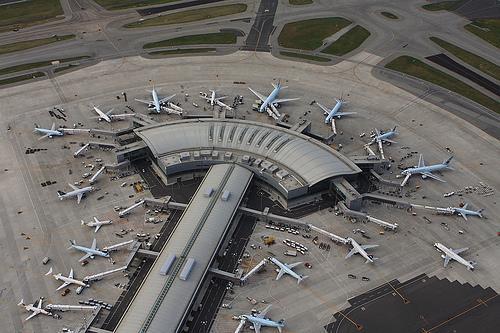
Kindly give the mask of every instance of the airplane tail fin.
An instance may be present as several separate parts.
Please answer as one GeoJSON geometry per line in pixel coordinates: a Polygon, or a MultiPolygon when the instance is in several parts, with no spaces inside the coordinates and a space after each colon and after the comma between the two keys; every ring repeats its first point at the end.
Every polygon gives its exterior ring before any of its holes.
{"type": "Polygon", "coordinates": [[[25,305],[24,300],[25,299],[21,299],[19,303],[18,302],[18,306],[24,306],[25,305]]]}
{"type": "Polygon", "coordinates": [[[443,164],[447,166],[448,166],[451,161],[453,158],[453,156],[450,156],[447,160],[443,161],[443,164]]]}
{"type": "Polygon", "coordinates": [[[47,276],[51,274],[52,274],[53,270],[53,269],[51,266],[49,270],[45,275],[47,276]]]}
{"type": "Polygon", "coordinates": [[[297,284],[299,284],[304,280],[309,277],[307,276],[300,276],[297,280],[297,284]]]}
{"type": "Polygon", "coordinates": [[[480,209],[477,211],[479,217],[482,218],[483,218],[482,212],[484,211],[484,208],[480,209]]]}
{"type": "Polygon", "coordinates": [[[62,201],[63,197],[61,197],[67,193],[64,192],[59,190],[58,189],[57,194],[60,200],[61,199],[62,201]]]}
{"type": "Polygon", "coordinates": [[[84,220],[81,220],[81,225],[85,225],[85,224],[84,220]]]}
{"type": "Polygon", "coordinates": [[[478,263],[474,261],[469,261],[469,264],[473,267],[471,268],[472,267],[467,267],[468,270],[473,271],[475,269],[475,265],[478,263]]]}
{"type": "Polygon", "coordinates": [[[75,240],[69,240],[69,241],[71,245],[71,246],[67,248],[70,249],[75,245],[76,245],[76,244],[75,240]]]}

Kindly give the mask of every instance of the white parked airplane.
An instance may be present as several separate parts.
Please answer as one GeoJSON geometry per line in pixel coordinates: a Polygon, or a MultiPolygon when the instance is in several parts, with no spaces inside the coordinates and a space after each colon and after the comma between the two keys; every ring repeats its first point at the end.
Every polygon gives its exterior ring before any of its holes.
{"type": "Polygon", "coordinates": [[[452,170],[454,169],[448,165],[452,159],[453,155],[446,160],[441,163],[432,165],[426,166],[422,155],[421,153],[418,162],[418,166],[406,169],[400,173],[405,176],[404,180],[401,184],[401,187],[405,185],[410,177],[415,174],[421,174],[422,178],[424,179],[428,177],[432,178],[441,182],[447,182],[432,173],[434,171],[439,171],[447,169],[452,170]]]}
{"type": "Polygon", "coordinates": [[[94,190],[94,187],[90,186],[82,188],[78,188],[77,186],[68,183],[68,184],[73,190],[69,192],[57,191],[58,196],[60,200],[67,199],[65,198],[77,197],[77,203],[79,204],[81,200],[85,194],[94,190]]]}
{"type": "Polygon", "coordinates": [[[85,223],[82,219],[81,221],[81,224],[90,227],[95,227],[95,232],[96,234],[101,227],[101,226],[106,225],[112,224],[112,221],[110,220],[104,220],[102,221],[97,219],[97,217],[94,217],[94,221],[86,222],[85,223]]]}
{"type": "Polygon", "coordinates": [[[282,86],[280,82],[277,84],[272,83],[274,88],[270,94],[266,97],[258,92],[249,87],[249,90],[255,95],[262,101],[262,105],[260,106],[259,111],[261,113],[265,111],[272,117],[277,120],[279,118],[280,114],[277,109],[278,104],[290,101],[299,100],[300,98],[277,99],[281,90],[287,88],[286,86],[282,86]]]}
{"type": "Polygon", "coordinates": [[[246,322],[250,322],[253,328],[256,333],[260,333],[261,327],[266,327],[277,328],[280,333],[282,332],[282,328],[286,325],[285,324],[283,319],[279,321],[274,321],[270,319],[265,317],[272,305],[270,303],[265,309],[260,312],[256,314],[253,313],[249,315],[241,315],[240,318],[241,318],[240,323],[236,329],[234,333],[240,333],[244,326],[245,326],[246,322]]]}
{"type": "Polygon", "coordinates": [[[152,110],[157,113],[159,113],[163,110],[169,111],[165,106],[166,103],[176,95],[176,94],[160,99],[154,86],[153,84],[153,88],[151,91],[147,90],[147,91],[151,93],[152,97],[153,100],[147,101],[148,100],[134,99],[137,101],[148,105],[148,109],[152,110]]]}
{"type": "Polygon", "coordinates": [[[453,207],[441,208],[437,208],[438,211],[444,213],[460,215],[461,216],[467,221],[467,215],[476,216],[482,218],[484,218],[483,217],[482,213],[484,209],[480,209],[475,211],[473,210],[467,209],[468,205],[468,203],[467,203],[462,207],[453,207]]]}
{"type": "Polygon", "coordinates": [[[356,112],[338,112],[344,103],[345,105],[345,101],[341,99],[336,99],[336,103],[334,107],[330,110],[321,104],[317,102],[316,103],[324,112],[325,118],[324,123],[325,121],[325,124],[331,123],[333,133],[337,135],[336,127],[335,118],[339,119],[343,116],[347,115],[356,114],[356,112]]]}
{"type": "Polygon", "coordinates": [[[26,321],[38,315],[39,314],[43,314],[45,315],[52,316],[52,312],[47,311],[42,308],[43,298],[41,297],[38,301],[38,305],[32,304],[24,304],[24,300],[22,298],[21,300],[18,304],[18,306],[21,306],[25,308],[25,310],[33,312],[33,313],[29,316],[24,320],[26,321]]]}
{"type": "MultiPolygon", "coordinates": [[[[64,283],[55,290],[60,290],[70,285],[71,284],[76,284],[87,288],[91,286],[82,281],[75,279],[73,269],[71,269],[68,276],[66,277],[61,274],[62,273],[54,274],[53,276],[56,280],[60,280],[64,283]]],[[[53,273],[52,266],[47,273],[44,275],[49,275],[53,273]]]]}
{"type": "Polygon", "coordinates": [[[217,97],[216,94],[217,90],[209,90],[210,92],[209,94],[201,92],[200,93],[201,98],[205,99],[211,106],[217,105],[225,108],[228,110],[232,110],[232,107],[231,107],[221,101],[226,98],[228,97],[226,96],[221,96],[217,97]]]}
{"type": "Polygon", "coordinates": [[[292,276],[293,278],[297,279],[297,285],[309,276],[303,276],[298,274],[292,270],[295,267],[303,263],[301,262],[294,263],[292,264],[288,264],[280,262],[279,260],[273,257],[269,257],[269,260],[279,267],[280,268],[276,270],[278,273],[276,279],[277,280],[279,280],[284,274],[288,274],[292,276]]]}
{"type": "Polygon", "coordinates": [[[473,271],[475,267],[476,263],[476,262],[472,261],[468,261],[462,258],[459,254],[463,252],[468,250],[469,248],[454,249],[450,248],[447,247],[440,243],[435,243],[434,246],[438,251],[444,253],[440,256],[444,259],[444,267],[446,267],[451,259],[452,259],[467,267],[467,269],[473,271]]]}
{"type": "Polygon", "coordinates": [[[41,140],[45,138],[52,138],[55,136],[63,136],[64,134],[64,132],[59,129],[56,130],[56,125],[57,124],[53,123],[50,129],[47,129],[41,128],[37,126],[34,128],[34,132],[44,134],[38,139],[41,140]]]}
{"type": "Polygon", "coordinates": [[[89,258],[93,260],[95,256],[99,256],[107,258],[111,258],[110,257],[109,253],[99,250],[96,245],[96,239],[94,238],[93,242],[90,248],[85,246],[77,245],[75,241],[74,240],[70,240],[71,245],[68,249],[74,248],[75,249],[86,253],[83,257],[79,259],[79,263],[80,262],[89,258]]]}
{"type": "Polygon", "coordinates": [[[105,113],[96,106],[93,106],[94,111],[99,115],[97,117],[99,121],[103,120],[109,123],[110,123],[115,120],[121,120],[128,117],[132,117],[135,116],[135,113],[117,114],[112,114],[113,110],[114,109],[111,109],[105,113]]]}
{"type": "Polygon", "coordinates": [[[348,243],[352,246],[352,248],[345,258],[346,259],[350,258],[353,255],[358,253],[363,257],[366,259],[365,263],[372,263],[377,259],[373,255],[369,255],[365,250],[371,248],[378,247],[378,245],[362,245],[358,244],[355,240],[349,237],[347,239],[348,243]]]}

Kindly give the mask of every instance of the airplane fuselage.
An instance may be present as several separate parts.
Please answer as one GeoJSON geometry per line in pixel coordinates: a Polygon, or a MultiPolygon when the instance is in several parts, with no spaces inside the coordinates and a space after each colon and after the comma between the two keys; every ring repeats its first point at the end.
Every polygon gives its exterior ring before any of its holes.
{"type": "Polygon", "coordinates": [[[64,194],[60,195],[60,200],[62,200],[68,198],[77,196],[81,193],[82,194],[92,191],[92,187],[85,187],[80,189],[79,189],[68,192],[64,194]]]}
{"type": "MultiPolygon", "coordinates": [[[[434,165],[427,166],[421,167],[409,168],[405,170],[402,171],[402,174],[406,175],[409,174],[414,174],[425,173],[443,170],[447,168],[447,165],[441,164],[436,164],[434,165]]],[[[426,178],[425,174],[421,177],[426,178]]]]}
{"type": "Polygon", "coordinates": [[[395,134],[396,133],[392,131],[388,131],[390,132],[387,132],[383,134],[379,135],[376,137],[376,141],[383,141],[383,140],[392,138],[395,134]]]}
{"type": "Polygon", "coordinates": [[[467,269],[472,270],[474,270],[474,266],[468,261],[463,258],[458,254],[457,254],[442,244],[440,243],[435,243],[434,246],[439,250],[445,254],[442,255],[443,259],[447,256],[456,261],[467,267],[467,269]]]}
{"type": "Polygon", "coordinates": [[[103,112],[98,108],[95,106],[94,105],[94,109],[99,116],[100,119],[104,120],[109,123],[111,122],[111,118],[103,112]]]}
{"type": "Polygon", "coordinates": [[[211,106],[213,106],[215,102],[216,94],[216,92],[214,91],[211,92],[210,102],[211,106]]]}
{"type": "Polygon", "coordinates": [[[26,305],[24,306],[27,311],[30,311],[39,314],[49,315],[50,317],[51,313],[41,308],[35,307],[32,305],[26,305]]]}
{"type": "Polygon", "coordinates": [[[68,277],[66,277],[59,273],[60,274],[53,275],[56,280],[60,280],[64,282],[72,284],[76,284],[84,287],[88,287],[88,284],[86,284],[83,282],[79,280],[68,277]]]}
{"type": "Polygon", "coordinates": [[[80,251],[84,252],[93,256],[97,255],[98,256],[109,258],[109,254],[105,252],[99,250],[86,247],[78,245],[72,245],[72,247],[80,251]]]}
{"type": "Polygon", "coordinates": [[[270,94],[264,101],[259,110],[261,113],[266,111],[267,107],[271,105],[278,96],[280,92],[281,88],[281,86],[279,85],[277,85],[270,94]]]}
{"type": "Polygon", "coordinates": [[[475,211],[457,207],[449,207],[449,208],[453,213],[457,214],[462,215],[462,214],[467,216],[468,215],[482,217],[482,215],[480,211],[475,211]]]}
{"type": "Polygon", "coordinates": [[[372,263],[374,262],[373,257],[373,256],[368,254],[355,240],[349,237],[347,239],[348,241],[354,249],[356,249],[357,252],[369,262],[372,263]]]}
{"type": "Polygon", "coordinates": [[[161,112],[161,108],[159,100],[158,95],[155,89],[153,87],[152,94],[154,106],[154,109],[159,113],[161,112]]]}
{"type": "Polygon", "coordinates": [[[325,123],[327,124],[331,122],[333,117],[337,114],[340,109],[342,105],[342,102],[338,101],[337,102],[328,115],[325,119],[325,123]]]}
{"type": "Polygon", "coordinates": [[[35,132],[36,131],[42,134],[46,135],[50,138],[54,136],[63,136],[64,134],[64,132],[56,130],[47,129],[39,128],[35,128],[35,132]]]}
{"type": "Polygon", "coordinates": [[[266,318],[260,318],[250,315],[242,315],[244,318],[254,324],[258,323],[262,326],[276,328],[280,328],[284,327],[284,324],[279,322],[274,321],[266,318]]]}

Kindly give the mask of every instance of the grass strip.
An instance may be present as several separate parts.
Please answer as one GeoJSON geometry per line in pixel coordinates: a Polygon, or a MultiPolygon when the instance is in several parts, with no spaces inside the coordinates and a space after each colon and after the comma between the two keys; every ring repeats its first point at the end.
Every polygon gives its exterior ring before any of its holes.
{"type": "Polygon", "coordinates": [[[415,58],[408,56],[401,56],[384,65],[387,68],[410,75],[435,84],[454,92],[476,102],[497,113],[500,113],[500,102],[495,100],[448,74],[441,71],[415,58]]]}

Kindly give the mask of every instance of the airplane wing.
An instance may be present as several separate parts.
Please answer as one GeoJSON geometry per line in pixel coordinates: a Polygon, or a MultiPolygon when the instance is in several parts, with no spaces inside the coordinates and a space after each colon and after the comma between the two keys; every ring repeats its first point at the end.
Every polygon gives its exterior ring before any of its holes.
{"type": "Polygon", "coordinates": [[[419,157],[418,167],[423,167],[425,166],[425,162],[423,158],[423,156],[421,153],[419,157]]]}
{"type": "Polygon", "coordinates": [[[334,115],[337,116],[343,116],[348,115],[357,114],[357,112],[338,112],[334,115]]]}
{"type": "Polygon", "coordinates": [[[327,108],[321,104],[317,102],[316,101],[316,105],[317,105],[323,110],[325,115],[329,114],[331,110],[327,110],[329,109],[327,108]]]}
{"type": "Polygon", "coordinates": [[[97,225],[95,229],[95,233],[97,233],[101,226],[102,225],[97,225]]]}
{"type": "Polygon", "coordinates": [[[392,143],[396,143],[398,142],[388,139],[383,139],[383,141],[392,143]]]}
{"type": "Polygon", "coordinates": [[[70,272],[68,276],[69,278],[73,278],[74,274],[74,272],[72,268],[71,268],[70,272]]]}
{"type": "Polygon", "coordinates": [[[241,319],[239,324],[234,333],[240,333],[242,330],[246,322],[246,320],[245,319],[241,319]]]}
{"type": "Polygon", "coordinates": [[[58,291],[70,285],[70,283],[68,282],[64,282],[63,284],[56,289],[56,291],[58,291]]]}
{"type": "Polygon", "coordinates": [[[215,98],[216,101],[219,101],[224,99],[228,97],[226,96],[223,96],[215,98]]]}
{"type": "Polygon", "coordinates": [[[300,100],[300,98],[289,98],[285,99],[276,99],[272,102],[275,103],[282,103],[291,101],[300,100]]]}
{"type": "Polygon", "coordinates": [[[95,250],[96,248],[96,240],[94,237],[93,242],[91,248],[91,249],[95,250]]]}
{"type": "Polygon", "coordinates": [[[164,103],[168,101],[173,98],[176,94],[173,94],[173,95],[160,99],[159,101],[160,105],[162,103],[164,103]]]}
{"type": "Polygon", "coordinates": [[[136,99],[134,100],[145,104],[153,104],[153,101],[149,101],[138,99],[136,99]]]}
{"type": "Polygon", "coordinates": [[[113,108],[111,109],[107,112],[105,114],[108,116],[110,116],[112,113],[114,109],[113,108]]]}
{"type": "Polygon", "coordinates": [[[347,259],[351,257],[353,255],[359,252],[354,248],[352,249],[351,249],[349,253],[346,255],[345,259],[347,259]]]}
{"type": "Polygon", "coordinates": [[[254,328],[255,333],[260,333],[261,325],[260,323],[252,323],[252,325],[254,328]]]}
{"type": "Polygon", "coordinates": [[[336,122],[334,118],[331,119],[331,124],[332,130],[334,134],[337,134],[336,127],[336,122]]]}
{"type": "Polygon", "coordinates": [[[42,140],[50,136],[48,135],[50,134],[46,134],[42,136],[37,140],[42,140]]]}
{"type": "Polygon", "coordinates": [[[77,204],[79,204],[80,203],[83,196],[83,193],[78,193],[77,196],[77,204]]]}
{"type": "Polygon", "coordinates": [[[404,186],[407,182],[408,180],[411,176],[410,172],[409,174],[406,175],[400,186],[404,186]]]}
{"type": "Polygon", "coordinates": [[[364,250],[376,247],[378,247],[378,245],[360,245],[364,250]]]}
{"type": "Polygon", "coordinates": [[[266,97],[249,87],[247,88],[263,102],[266,100],[266,97]]]}
{"type": "Polygon", "coordinates": [[[25,321],[27,321],[32,318],[36,316],[38,313],[39,312],[33,312],[32,314],[25,319],[25,321]]]}
{"type": "Polygon", "coordinates": [[[425,172],[421,174],[424,175],[427,177],[428,177],[432,178],[441,182],[446,182],[446,181],[435,175],[430,172],[425,172]]]}
{"type": "Polygon", "coordinates": [[[69,183],[67,184],[74,190],[78,190],[79,188],[74,185],[73,185],[69,183]]]}
{"type": "Polygon", "coordinates": [[[54,123],[52,123],[51,130],[55,130],[55,128],[56,124],[54,123]]]}
{"type": "Polygon", "coordinates": [[[93,217],[95,222],[98,223],[100,222],[97,217],[93,216],[95,217],[93,217]]]}
{"type": "Polygon", "coordinates": [[[467,216],[464,212],[460,212],[460,215],[467,221],[468,221],[467,216]]]}
{"type": "Polygon", "coordinates": [[[284,269],[280,269],[280,270],[277,275],[276,280],[278,280],[283,276],[285,272],[284,269]]]}
{"type": "Polygon", "coordinates": [[[224,107],[229,110],[232,110],[232,107],[229,106],[222,102],[218,100],[216,100],[216,102],[219,106],[224,107]]]}
{"type": "Polygon", "coordinates": [[[468,250],[470,248],[465,247],[467,248],[453,249],[452,250],[453,252],[458,255],[459,254],[463,252],[468,250]]]}
{"type": "Polygon", "coordinates": [[[261,311],[258,315],[255,316],[259,318],[264,318],[267,313],[271,307],[272,305],[273,304],[269,304],[266,308],[261,311]]]}
{"type": "Polygon", "coordinates": [[[447,267],[448,264],[451,258],[452,257],[446,256],[445,255],[444,262],[444,267],[447,267]]]}
{"type": "Polygon", "coordinates": [[[287,264],[287,267],[291,269],[303,263],[301,262],[297,262],[292,264],[287,264]]]}
{"type": "Polygon", "coordinates": [[[122,118],[131,117],[135,116],[135,113],[130,113],[132,114],[113,114],[108,116],[112,119],[118,119],[122,118]]]}
{"type": "Polygon", "coordinates": [[[91,257],[93,255],[89,253],[86,253],[84,256],[79,259],[79,262],[81,262],[91,257]]]}

